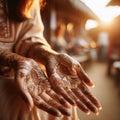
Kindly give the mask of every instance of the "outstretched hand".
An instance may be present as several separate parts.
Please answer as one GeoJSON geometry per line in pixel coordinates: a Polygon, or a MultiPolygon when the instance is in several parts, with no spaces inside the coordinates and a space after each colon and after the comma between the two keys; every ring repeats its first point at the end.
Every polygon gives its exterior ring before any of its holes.
{"type": "Polygon", "coordinates": [[[49,59],[48,64],[46,67],[47,73],[50,78],[49,80],[53,89],[59,94],[63,96],[69,103],[73,105],[77,105],[79,108],[79,109],[88,114],[89,114],[91,110],[93,113],[98,114],[99,109],[101,109],[101,106],[99,102],[95,97],[89,90],[87,86],[93,86],[93,84],[84,71],[79,63],[74,59],[66,54],[61,54],[61,53],[55,56],[51,56],[49,59]]]}
{"type": "Polygon", "coordinates": [[[26,102],[29,103],[29,107],[32,108],[34,104],[39,108],[51,114],[56,116],[60,116],[61,114],[70,116],[70,114],[67,110],[68,105],[66,101],[62,97],[58,95],[52,90],[50,85],[48,81],[48,79],[42,71],[39,66],[34,60],[25,58],[18,61],[18,65],[17,65],[15,74],[16,78],[16,82],[20,91],[21,95],[26,102]]]}

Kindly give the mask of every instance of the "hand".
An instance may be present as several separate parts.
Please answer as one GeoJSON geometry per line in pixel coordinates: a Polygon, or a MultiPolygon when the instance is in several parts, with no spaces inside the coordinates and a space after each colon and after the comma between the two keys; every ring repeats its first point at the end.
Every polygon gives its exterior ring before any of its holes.
{"type": "Polygon", "coordinates": [[[97,99],[95,98],[89,90],[87,86],[93,86],[93,84],[90,80],[87,75],[84,71],[79,63],[74,59],[66,54],[57,54],[59,55],[51,56],[49,58],[48,63],[46,67],[47,73],[50,78],[49,80],[53,89],[59,94],[61,94],[69,103],[73,105],[77,105],[82,111],[88,114],[89,114],[91,110],[93,113],[98,114],[98,110],[101,109],[101,106],[97,99]]]}
{"type": "Polygon", "coordinates": [[[15,69],[16,82],[20,91],[20,93],[22,97],[26,102],[27,103],[29,103],[30,109],[33,108],[34,104],[39,108],[51,114],[56,116],[60,116],[61,114],[70,116],[70,113],[68,112],[66,107],[68,106],[66,101],[60,96],[59,96],[52,90],[50,85],[48,81],[48,79],[42,71],[39,66],[34,60],[26,58],[23,59],[20,59],[17,64],[16,71],[15,69]]]}

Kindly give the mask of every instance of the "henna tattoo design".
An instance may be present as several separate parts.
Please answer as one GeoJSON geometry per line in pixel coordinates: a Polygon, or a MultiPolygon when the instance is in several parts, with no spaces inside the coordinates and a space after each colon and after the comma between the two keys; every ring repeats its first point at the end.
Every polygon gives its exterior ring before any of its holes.
{"type": "Polygon", "coordinates": [[[61,114],[70,116],[70,114],[67,108],[66,109],[67,103],[62,97],[58,95],[52,90],[49,82],[48,79],[37,63],[32,59],[23,57],[14,53],[13,53],[6,51],[0,49],[0,64],[11,67],[15,70],[15,81],[18,88],[21,96],[28,105],[29,103],[29,107],[31,108],[35,105],[41,109],[51,114],[56,116],[60,116],[61,114]],[[64,103],[63,105],[61,104],[64,103]]]}
{"type": "Polygon", "coordinates": [[[102,108],[100,103],[95,97],[89,90],[87,86],[93,86],[93,84],[87,75],[84,71],[79,63],[80,62],[78,62],[69,56],[65,54],[59,54],[54,57],[53,57],[49,60],[49,64],[46,67],[47,72],[50,77],[50,80],[49,78],[52,87],[57,93],[62,95],[69,103],[73,105],[76,104],[79,108],[79,109],[88,114],[90,113],[90,111],[96,114],[97,115],[99,114],[99,110],[102,108]]]}

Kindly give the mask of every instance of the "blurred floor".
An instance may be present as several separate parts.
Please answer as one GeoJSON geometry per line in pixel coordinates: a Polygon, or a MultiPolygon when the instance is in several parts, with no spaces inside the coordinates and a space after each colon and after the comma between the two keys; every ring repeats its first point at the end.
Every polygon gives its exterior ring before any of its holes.
{"type": "Polygon", "coordinates": [[[103,108],[102,109],[100,112],[101,113],[97,116],[92,113],[89,115],[84,114],[84,113],[78,110],[78,113],[80,120],[120,120],[120,98],[118,94],[118,91],[120,88],[118,90],[118,88],[115,84],[114,79],[109,77],[106,75],[107,65],[105,62],[95,62],[91,64],[90,64],[88,69],[86,71],[92,80],[95,84],[95,88],[90,88],[90,89],[93,93],[100,101],[102,105],[103,108]]]}

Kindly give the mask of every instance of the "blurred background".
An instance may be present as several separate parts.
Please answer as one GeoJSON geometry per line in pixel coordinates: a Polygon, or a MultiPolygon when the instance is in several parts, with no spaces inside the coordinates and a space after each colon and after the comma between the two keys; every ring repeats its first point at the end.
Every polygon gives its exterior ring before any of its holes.
{"type": "Polygon", "coordinates": [[[97,116],[92,113],[89,116],[79,110],[78,109],[78,113],[80,120],[120,120],[120,0],[46,0],[46,6],[42,9],[41,13],[44,25],[45,26],[44,35],[52,47],[54,49],[59,52],[63,52],[67,53],[73,57],[80,62],[84,69],[90,77],[95,84],[95,88],[89,88],[93,93],[100,101],[103,107],[98,116],[97,116]]]}

